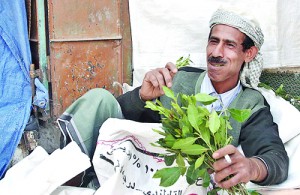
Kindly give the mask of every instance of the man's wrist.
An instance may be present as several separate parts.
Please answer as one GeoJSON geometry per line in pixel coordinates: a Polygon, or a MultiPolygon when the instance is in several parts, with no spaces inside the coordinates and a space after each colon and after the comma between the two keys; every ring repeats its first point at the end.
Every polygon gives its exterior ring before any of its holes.
{"type": "Polygon", "coordinates": [[[252,166],[255,171],[253,171],[254,174],[251,179],[252,181],[259,182],[263,181],[267,176],[267,168],[265,164],[262,160],[259,160],[261,159],[256,157],[253,157],[249,158],[252,164],[252,166]]]}

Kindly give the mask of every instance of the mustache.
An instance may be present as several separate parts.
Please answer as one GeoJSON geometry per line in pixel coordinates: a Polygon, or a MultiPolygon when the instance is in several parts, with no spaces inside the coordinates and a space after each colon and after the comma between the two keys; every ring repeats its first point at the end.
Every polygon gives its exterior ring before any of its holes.
{"type": "Polygon", "coordinates": [[[222,57],[208,57],[207,61],[210,63],[227,64],[226,63],[228,62],[226,60],[221,58],[222,57]]]}

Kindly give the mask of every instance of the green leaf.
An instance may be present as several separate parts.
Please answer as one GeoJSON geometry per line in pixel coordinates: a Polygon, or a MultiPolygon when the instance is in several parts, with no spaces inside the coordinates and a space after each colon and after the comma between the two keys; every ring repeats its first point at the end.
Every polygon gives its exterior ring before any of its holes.
{"type": "Polygon", "coordinates": [[[197,120],[198,119],[197,115],[198,117],[198,111],[196,106],[192,104],[191,103],[188,107],[187,112],[188,119],[190,123],[192,126],[193,127],[198,131],[199,131],[197,120]]]}
{"type": "Polygon", "coordinates": [[[171,134],[168,134],[165,138],[165,142],[168,147],[171,148],[172,148],[172,147],[174,144],[176,140],[171,134]]]}
{"type": "Polygon", "coordinates": [[[181,139],[177,139],[174,144],[172,148],[173,149],[182,149],[188,147],[190,147],[197,139],[198,138],[188,137],[187,138],[181,139]]]}
{"type": "Polygon", "coordinates": [[[251,195],[262,195],[260,193],[254,190],[248,190],[248,193],[251,195]]]}
{"type": "Polygon", "coordinates": [[[181,169],[181,175],[184,176],[186,172],[187,168],[188,167],[180,167],[181,169]]]}
{"type": "Polygon", "coordinates": [[[220,127],[218,131],[214,134],[215,138],[216,146],[217,144],[219,148],[220,147],[224,146],[224,145],[226,141],[227,135],[226,122],[224,118],[222,117],[219,118],[220,123],[220,127]]]}
{"type": "Polygon", "coordinates": [[[219,100],[215,97],[204,93],[199,93],[195,95],[195,97],[197,101],[202,103],[203,105],[207,105],[211,104],[217,100],[219,100]]]}
{"type": "Polygon", "coordinates": [[[196,161],[195,164],[195,169],[199,168],[202,164],[203,164],[205,155],[200,156],[196,161]]]}
{"type": "Polygon", "coordinates": [[[218,115],[216,111],[214,110],[213,110],[209,117],[209,127],[210,131],[214,134],[217,132],[220,127],[220,120],[218,115]]]}
{"type": "Polygon", "coordinates": [[[183,126],[182,129],[182,133],[183,137],[185,137],[191,133],[190,130],[188,126],[183,126]]]}
{"type": "Polygon", "coordinates": [[[184,159],[179,153],[176,158],[176,162],[179,167],[185,167],[185,164],[184,159]]]}
{"type": "Polygon", "coordinates": [[[163,86],[163,90],[166,96],[174,100],[176,100],[174,93],[172,90],[165,86],[163,86]]]}
{"type": "Polygon", "coordinates": [[[191,145],[187,147],[181,149],[181,152],[188,155],[200,155],[204,152],[208,150],[208,149],[198,144],[194,144],[192,145],[191,145]]]}
{"type": "Polygon", "coordinates": [[[282,84],[275,90],[275,94],[282,97],[286,95],[286,93],[284,89],[283,88],[283,84],[282,84]]]}
{"type": "Polygon", "coordinates": [[[154,102],[150,101],[146,101],[146,103],[145,108],[149,108],[154,111],[158,111],[159,110],[158,107],[154,102]]]}
{"type": "Polygon", "coordinates": [[[188,120],[188,119],[187,115],[183,115],[181,119],[178,120],[179,126],[182,130],[182,137],[184,138],[193,136],[193,128],[188,120]]]}
{"type": "Polygon", "coordinates": [[[188,167],[186,175],[186,179],[188,183],[189,184],[191,185],[195,183],[195,182],[199,177],[199,169],[195,169],[195,167],[196,166],[192,165],[188,167]]]}
{"type": "Polygon", "coordinates": [[[230,108],[232,109],[228,109],[232,118],[239,122],[243,122],[249,118],[251,114],[251,110],[249,109],[241,109],[241,110],[230,108]]]}
{"type": "Polygon", "coordinates": [[[160,130],[156,129],[152,129],[153,131],[161,135],[166,136],[166,133],[160,130]]]}
{"type": "Polygon", "coordinates": [[[210,139],[211,135],[210,134],[210,130],[207,128],[203,126],[204,127],[200,128],[200,131],[201,135],[200,135],[204,142],[208,145],[210,145],[210,139]]]}
{"type": "Polygon", "coordinates": [[[226,129],[232,130],[233,129],[229,121],[226,121],[226,129]]]}
{"type": "Polygon", "coordinates": [[[177,113],[181,116],[185,114],[184,113],[180,106],[176,103],[175,102],[171,102],[171,106],[175,109],[176,113],[177,113]]]}
{"type": "Polygon", "coordinates": [[[206,107],[198,106],[197,108],[200,116],[203,118],[206,118],[204,117],[209,116],[210,112],[206,107]]]}
{"type": "Polygon", "coordinates": [[[207,195],[218,195],[218,191],[223,189],[220,188],[218,187],[211,190],[212,191],[207,192],[207,195]]]}
{"type": "Polygon", "coordinates": [[[210,183],[210,175],[207,171],[206,169],[203,175],[201,175],[201,176],[203,180],[203,185],[202,183],[203,187],[208,187],[210,183]]]}
{"type": "Polygon", "coordinates": [[[167,166],[171,166],[175,160],[176,159],[176,155],[175,154],[173,155],[165,155],[164,158],[165,163],[167,166]]]}
{"type": "Polygon", "coordinates": [[[167,187],[168,187],[174,184],[179,178],[181,174],[181,168],[179,167],[172,167],[170,168],[164,168],[157,171],[156,172],[153,176],[153,178],[160,178],[160,186],[167,187]]]}

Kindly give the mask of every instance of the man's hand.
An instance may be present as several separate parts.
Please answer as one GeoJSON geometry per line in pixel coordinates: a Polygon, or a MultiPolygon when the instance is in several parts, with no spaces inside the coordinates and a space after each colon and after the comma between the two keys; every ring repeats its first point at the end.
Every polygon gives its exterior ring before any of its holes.
{"type": "Polygon", "coordinates": [[[162,86],[166,86],[170,88],[172,85],[173,76],[177,73],[177,70],[176,65],[170,62],[166,64],[165,68],[158,68],[146,73],[145,77],[144,77],[142,85],[140,91],[140,96],[143,101],[152,100],[164,94],[162,87],[162,86]]]}
{"type": "Polygon", "coordinates": [[[213,165],[214,171],[215,169],[215,174],[214,178],[219,187],[224,188],[229,188],[239,183],[246,183],[251,180],[256,181],[262,181],[267,175],[267,170],[263,162],[256,158],[247,158],[239,152],[237,148],[231,145],[228,145],[218,150],[213,154],[213,158],[217,160],[213,165]],[[225,159],[225,155],[230,155],[231,162],[225,159]]]}

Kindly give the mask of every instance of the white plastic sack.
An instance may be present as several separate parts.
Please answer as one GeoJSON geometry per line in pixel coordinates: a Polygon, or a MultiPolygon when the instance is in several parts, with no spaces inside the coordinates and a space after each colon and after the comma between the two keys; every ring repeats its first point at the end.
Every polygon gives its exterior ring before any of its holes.
{"type": "Polygon", "coordinates": [[[270,106],[270,110],[272,114],[274,122],[278,125],[279,133],[280,136],[284,144],[285,143],[289,141],[289,140],[293,138],[297,135],[300,134],[300,114],[299,110],[298,110],[288,102],[282,98],[278,96],[276,96],[274,92],[270,90],[263,88],[259,88],[259,90],[265,98],[270,106]]]}
{"type": "Polygon", "coordinates": [[[162,148],[154,147],[150,144],[157,141],[161,136],[157,133],[153,132],[152,128],[161,129],[161,124],[147,123],[142,123],[121,119],[109,119],[101,126],[95,153],[93,159],[93,164],[101,186],[95,193],[97,195],[113,195],[120,194],[124,195],[145,194],[175,194],[179,195],[184,194],[206,194],[206,190],[201,186],[200,181],[195,185],[188,186],[185,177],[181,177],[174,185],[166,188],[159,186],[160,180],[152,178],[157,169],[165,167],[164,159],[157,155],[165,152],[162,148]]]}
{"type": "Polygon", "coordinates": [[[52,193],[56,188],[80,173],[90,167],[91,165],[89,157],[83,153],[75,142],[70,142],[65,148],[56,150],[50,155],[41,147],[39,146],[28,156],[19,162],[7,171],[6,175],[0,182],[0,194],[15,195],[48,195],[52,193]]]}
{"type": "Polygon", "coordinates": [[[51,195],[92,195],[96,192],[95,191],[94,189],[86,188],[77,187],[67,186],[59,186],[58,188],[51,193],[51,195]]]}

